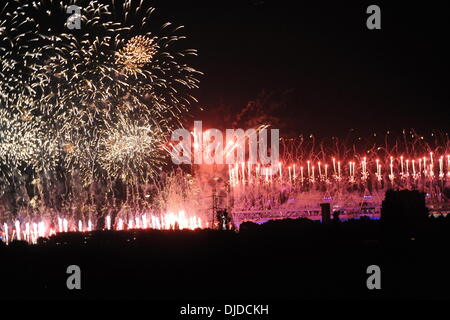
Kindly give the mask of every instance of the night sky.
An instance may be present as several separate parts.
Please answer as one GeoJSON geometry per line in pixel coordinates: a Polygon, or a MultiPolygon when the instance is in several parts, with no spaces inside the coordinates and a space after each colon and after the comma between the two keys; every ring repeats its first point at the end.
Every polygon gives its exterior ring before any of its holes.
{"type": "Polygon", "coordinates": [[[296,4],[292,1],[267,0],[217,1],[161,1],[151,1],[156,8],[158,18],[185,25],[186,46],[198,49],[200,56],[191,63],[206,74],[201,77],[200,89],[193,93],[207,112],[194,114],[195,119],[213,124],[222,123],[224,114],[234,115],[264,90],[268,92],[285,93],[285,107],[276,112],[288,131],[328,136],[343,134],[353,127],[363,134],[391,130],[400,132],[404,128],[414,128],[425,134],[434,129],[449,131],[449,51],[446,47],[449,41],[449,14],[448,5],[399,1],[395,4],[369,1],[300,1],[296,4]],[[366,7],[375,3],[381,7],[382,30],[368,30],[366,26],[366,7]]]}

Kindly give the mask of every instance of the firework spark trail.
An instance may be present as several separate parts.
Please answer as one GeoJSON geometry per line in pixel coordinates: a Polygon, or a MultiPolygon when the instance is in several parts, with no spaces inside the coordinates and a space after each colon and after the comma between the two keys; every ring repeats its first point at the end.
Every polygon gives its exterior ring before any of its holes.
{"type": "Polygon", "coordinates": [[[351,159],[338,159],[333,156],[328,157],[329,162],[314,161],[310,160],[304,161],[287,162],[280,161],[278,164],[279,170],[275,178],[266,179],[270,172],[265,170],[266,167],[260,164],[252,164],[244,162],[228,166],[230,185],[250,184],[254,182],[272,182],[276,179],[281,182],[298,183],[302,184],[320,182],[346,181],[352,183],[364,183],[369,182],[369,177],[375,178],[384,185],[390,183],[393,188],[403,188],[409,183],[421,179],[436,180],[441,181],[445,187],[446,182],[450,176],[450,154],[436,154],[432,152],[416,158],[405,156],[383,158],[377,157],[370,158],[364,157],[358,162],[356,156],[351,159]]]}
{"type": "MultiPolygon", "coordinates": [[[[91,220],[77,220],[58,217],[57,227],[53,222],[42,220],[38,222],[29,222],[21,223],[18,219],[12,224],[5,223],[0,228],[0,239],[7,243],[16,240],[24,240],[30,243],[36,244],[39,238],[50,237],[59,233],[76,232],[90,232],[94,230],[94,226],[91,220]]],[[[135,230],[139,229],[144,230],[150,229],[159,230],[183,230],[187,229],[192,230],[207,227],[199,216],[187,216],[185,212],[182,210],[177,213],[169,212],[162,215],[153,215],[150,213],[135,214],[130,219],[126,220],[118,217],[117,222],[113,227],[109,223],[103,230],[135,230]]],[[[110,220],[110,215],[106,217],[110,220]]]]}
{"type": "Polygon", "coordinates": [[[432,143],[427,143],[423,136],[411,131],[399,139],[386,135],[384,141],[392,140],[381,145],[373,139],[366,140],[358,137],[353,144],[347,139],[341,143],[334,138],[330,141],[322,141],[318,145],[313,137],[306,139],[282,139],[281,144],[282,155],[278,167],[278,172],[272,176],[264,165],[258,164],[240,163],[228,166],[228,180],[232,189],[232,209],[240,214],[240,219],[248,219],[254,212],[259,217],[264,212],[268,213],[283,210],[317,211],[320,203],[329,201],[335,210],[351,210],[359,214],[364,203],[376,208],[381,206],[381,202],[387,189],[397,189],[418,190],[426,193],[427,204],[432,211],[446,212],[450,209],[448,191],[450,187],[450,147],[447,134],[432,133],[432,143]]]}
{"type": "MultiPolygon", "coordinates": [[[[185,96],[186,89],[195,88],[198,81],[194,77],[200,73],[193,69],[178,63],[179,58],[188,55],[194,55],[196,51],[170,53],[171,43],[182,38],[177,36],[164,36],[159,38],[151,33],[150,16],[153,12],[153,8],[140,8],[144,4],[136,1],[127,1],[122,4],[114,3],[110,6],[91,1],[88,7],[83,9],[83,35],[66,33],[61,39],[57,39],[58,49],[57,53],[51,57],[48,69],[53,71],[58,77],[40,73],[37,77],[45,78],[46,88],[51,89],[44,97],[42,105],[46,114],[55,114],[61,122],[62,135],[80,138],[87,137],[93,141],[90,145],[97,148],[90,151],[100,153],[105,147],[99,140],[105,141],[104,137],[98,136],[125,118],[140,120],[146,119],[153,132],[153,138],[162,137],[160,133],[169,131],[175,123],[169,119],[179,119],[181,113],[187,110],[189,95],[185,96]],[[133,25],[141,21],[141,29],[133,25]],[[99,34],[104,36],[99,41],[99,34]],[[81,135],[78,128],[83,128],[81,135]],[[129,19],[135,22],[132,26],[129,19]]],[[[91,170],[96,165],[106,170],[118,167],[89,161],[69,161],[78,165],[85,163],[90,164],[88,168],[81,168],[82,172],[101,172],[98,168],[91,170]]],[[[71,141],[71,144],[88,144],[78,141],[71,141]]],[[[105,156],[98,156],[105,164],[105,156]]],[[[79,154],[71,153],[70,158],[79,154]]],[[[107,174],[115,175],[114,171],[107,174]]],[[[157,156],[155,163],[159,161],[157,156]]]]}
{"type": "MultiPolygon", "coordinates": [[[[98,140],[98,133],[114,124],[119,118],[146,119],[158,132],[170,130],[188,108],[190,101],[196,101],[186,92],[197,87],[198,82],[196,78],[200,73],[182,62],[186,57],[196,55],[195,50],[175,51],[173,44],[185,37],[176,35],[179,29],[167,23],[159,30],[155,30],[150,17],[155,10],[140,1],[133,1],[101,3],[97,1],[59,1],[43,0],[30,3],[19,0],[2,6],[0,13],[3,19],[0,26],[0,50],[2,65],[0,76],[0,91],[3,105],[18,107],[18,102],[31,100],[23,107],[34,110],[38,108],[47,122],[53,122],[48,127],[53,130],[53,135],[61,137],[64,145],[82,144],[100,147],[99,143],[72,141],[74,137],[98,140]],[[65,28],[64,20],[67,16],[68,5],[78,5],[81,9],[82,30],[65,28]]],[[[69,160],[64,162],[80,165],[86,162],[69,160]]],[[[90,161],[89,168],[80,168],[82,172],[92,171],[90,161]]]]}
{"type": "Polygon", "coordinates": [[[0,109],[0,166],[1,170],[0,177],[1,184],[7,184],[15,176],[20,176],[29,168],[39,172],[47,170],[51,170],[57,165],[59,154],[59,150],[54,139],[45,132],[46,125],[42,123],[42,119],[27,112],[20,113],[16,110],[10,110],[0,109]]]}
{"type": "Polygon", "coordinates": [[[34,62],[38,57],[38,51],[31,46],[38,41],[39,37],[33,26],[35,22],[20,11],[21,6],[25,5],[18,1],[9,1],[0,6],[0,104],[2,107],[14,107],[21,104],[25,101],[29,100],[31,95],[35,93],[31,79],[31,75],[34,67],[34,62]]]}
{"type": "Polygon", "coordinates": [[[133,1],[101,3],[97,1],[56,1],[46,0],[31,2],[18,0],[1,7],[0,48],[2,66],[0,77],[1,104],[39,112],[51,134],[60,140],[62,151],[66,151],[65,158],[61,163],[68,166],[67,170],[80,172],[87,185],[92,181],[94,176],[101,177],[101,171],[116,166],[102,166],[96,159],[105,158],[98,155],[104,147],[99,139],[107,139],[102,134],[123,119],[146,120],[149,127],[154,128],[153,137],[162,137],[161,132],[168,132],[186,110],[192,98],[186,91],[197,87],[199,72],[181,62],[185,57],[197,55],[195,50],[190,49],[179,52],[173,49],[173,44],[184,37],[175,34],[180,28],[172,28],[169,22],[159,30],[155,30],[150,17],[155,10],[140,1],[133,1]],[[64,24],[68,5],[78,5],[81,9],[82,30],[69,30],[64,24]]]}
{"type": "Polygon", "coordinates": [[[139,124],[139,121],[131,121],[121,118],[117,124],[101,133],[99,161],[101,167],[107,176],[127,182],[133,181],[148,176],[153,176],[160,171],[163,163],[163,155],[160,144],[163,134],[158,127],[154,128],[152,126],[139,124]]]}
{"type": "MultiPolygon", "coordinates": [[[[356,148],[352,146],[338,146],[345,156],[341,158],[337,153],[328,154],[326,145],[318,147],[316,152],[308,146],[303,146],[308,157],[297,158],[291,155],[286,157],[289,161],[283,159],[276,175],[268,177],[262,165],[243,163],[229,166],[225,174],[229,174],[229,183],[231,187],[231,209],[236,212],[243,210],[248,212],[241,219],[253,219],[252,212],[259,212],[258,217],[267,210],[274,210],[280,213],[278,218],[282,218],[292,210],[312,208],[325,201],[334,203],[333,209],[339,210],[351,207],[358,212],[362,202],[381,202],[386,188],[416,189],[428,192],[427,201],[431,208],[439,209],[449,201],[442,193],[444,188],[448,188],[450,183],[450,157],[447,139],[437,139],[433,144],[425,143],[420,137],[421,145],[415,140],[407,142],[408,146],[397,143],[381,150],[375,143],[363,143],[364,147],[371,146],[364,154],[351,154],[356,148]]],[[[105,228],[118,230],[151,228],[162,229],[207,227],[208,210],[201,196],[206,192],[199,183],[198,178],[179,171],[170,175],[164,175],[160,181],[147,187],[141,184],[132,201],[122,206],[115,217],[108,213],[105,228]],[[152,203],[139,203],[139,197],[152,199],[152,203]]],[[[52,232],[79,231],[83,232],[98,228],[94,215],[86,215],[79,217],[56,212],[47,220],[29,220],[19,223],[19,229],[15,220],[9,220],[2,230],[9,230],[3,239],[17,239],[17,229],[22,230],[21,237],[25,239],[37,239],[32,235],[27,235],[33,228],[27,228],[26,224],[32,225],[44,221],[46,237],[52,232]],[[56,216],[62,221],[59,229],[52,226],[56,216]]],[[[302,144],[297,140],[288,140],[282,144],[302,144]]],[[[289,155],[291,149],[284,145],[285,155],[289,155]]],[[[124,135],[119,129],[119,138],[124,135]]],[[[146,128],[136,127],[138,131],[146,128]]],[[[117,153],[123,148],[118,147],[117,153]]]]}
{"type": "Polygon", "coordinates": [[[39,124],[35,121],[28,120],[26,115],[22,115],[8,111],[0,109],[0,158],[4,167],[9,168],[16,168],[20,167],[22,163],[30,163],[33,167],[33,162],[38,151],[40,139],[39,132],[39,124]]]}
{"type": "MultiPolygon", "coordinates": [[[[66,223],[66,227],[74,225],[79,229],[96,225],[100,205],[123,205],[124,199],[117,199],[118,181],[126,185],[126,202],[131,189],[131,203],[143,195],[137,183],[146,182],[157,174],[163,162],[162,146],[166,143],[165,137],[189,109],[189,104],[196,100],[188,92],[197,87],[200,73],[186,64],[190,56],[197,55],[194,49],[178,51],[176,44],[185,37],[179,34],[180,28],[168,23],[156,29],[151,16],[155,10],[142,1],[48,0],[30,1],[16,0],[0,6],[0,152],[1,184],[3,189],[6,180],[13,181],[10,190],[15,195],[0,205],[1,220],[12,220],[10,231],[16,230],[15,218],[27,231],[27,239],[36,239],[35,229],[55,230],[51,225],[59,215],[66,223]],[[67,9],[71,4],[81,7],[81,30],[67,28],[67,9]]],[[[180,215],[178,225],[186,225],[180,215]]],[[[164,220],[160,217],[160,226],[165,227],[164,220]]],[[[24,238],[18,231],[17,236],[24,238]]]]}
{"type": "MultiPolygon", "coordinates": [[[[57,110],[46,110],[51,114],[55,111],[59,111],[66,121],[71,118],[69,112],[80,117],[86,116],[88,122],[93,122],[96,116],[108,113],[108,117],[115,118],[110,114],[115,112],[114,108],[118,101],[130,113],[137,110],[148,112],[153,116],[159,114],[176,116],[187,109],[187,97],[182,87],[187,89],[196,88],[198,80],[194,77],[200,73],[177,61],[187,55],[194,55],[196,51],[171,52],[172,43],[183,38],[178,36],[166,36],[158,37],[149,32],[150,17],[139,15],[145,9],[134,11],[130,8],[135,8],[137,1],[126,1],[121,7],[116,3],[112,6],[102,5],[93,0],[82,11],[83,28],[81,33],[76,31],[69,31],[60,35],[51,35],[52,42],[44,47],[42,55],[50,55],[45,72],[37,73],[37,78],[42,78],[46,89],[51,90],[44,95],[45,100],[44,108],[53,108],[57,110]],[[146,107],[139,103],[139,97],[147,95],[158,102],[146,107]],[[142,19],[146,20],[141,29],[135,26],[131,27],[127,19],[132,18],[137,15],[133,21],[137,26],[142,19]]],[[[38,8],[40,12],[47,8],[38,8]]],[[[147,12],[150,16],[153,10],[147,12]]]]}

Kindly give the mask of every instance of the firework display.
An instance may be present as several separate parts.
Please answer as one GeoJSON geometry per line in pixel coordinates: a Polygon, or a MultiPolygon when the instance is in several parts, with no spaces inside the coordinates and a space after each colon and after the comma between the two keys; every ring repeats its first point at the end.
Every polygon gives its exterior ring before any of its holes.
{"type": "Polygon", "coordinates": [[[0,96],[2,108],[15,107],[19,106],[23,103],[33,99],[34,90],[31,75],[36,65],[35,62],[39,54],[38,49],[32,47],[33,43],[37,43],[39,39],[39,35],[33,26],[33,21],[20,10],[22,6],[28,6],[24,1],[23,4],[16,1],[10,1],[0,6],[0,96]]]}
{"type": "MultiPolygon", "coordinates": [[[[85,190],[78,184],[79,190],[73,190],[71,203],[78,206],[57,210],[46,208],[42,209],[45,214],[34,216],[21,211],[20,216],[27,219],[5,220],[2,230],[9,240],[19,237],[35,242],[39,236],[48,236],[56,232],[78,231],[83,232],[101,228],[106,230],[151,229],[206,228],[215,226],[211,211],[214,201],[208,194],[217,194],[217,206],[229,209],[236,226],[245,221],[259,222],[271,219],[306,217],[320,220],[320,203],[330,203],[334,211],[339,211],[343,218],[352,218],[368,215],[374,217],[379,216],[382,199],[387,189],[418,190],[426,193],[427,204],[433,214],[448,214],[448,191],[450,184],[450,156],[448,152],[449,142],[446,134],[433,134],[434,142],[429,144],[416,132],[393,140],[386,134],[384,147],[370,139],[356,138],[352,141],[323,140],[318,145],[313,138],[281,139],[281,157],[276,174],[270,174],[267,166],[246,162],[226,165],[196,165],[192,167],[193,176],[181,168],[170,174],[161,174],[158,180],[145,179],[127,186],[123,203],[110,185],[102,192],[102,186],[91,185],[90,190],[85,190]],[[102,200],[92,200],[100,194],[107,197],[102,200]],[[102,203],[101,212],[98,212],[98,203],[102,203]],[[108,192],[113,192],[109,199],[108,192]]],[[[131,149],[132,157],[145,157],[151,154],[153,140],[139,136],[149,128],[130,125],[125,122],[107,135],[113,140],[103,144],[108,146],[101,157],[105,164],[114,166],[129,154],[123,149],[131,149]]],[[[128,180],[127,175],[134,179],[152,171],[147,167],[137,168],[135,163],[131,159],[126,160],[129,166],[117,166],[109,182],[128,180]]],[[[244,139],[236,143],[246,143],[244,139]]]]}
{"type": "Polygon", "coordinates": [[[129,40],[123,48],[118,51],[117,55],[116,64],[123,66],[124,73],[129,74],[135,74],[146,64],[150,63],[153,57],[156,52],[156,47],[151,38],[147,38],[142,36],[136,36],[129,40]]]}
{"type": "Polygon", "coordinates": [[[231,188],[231,195],[235,221],[238,225],[242,221],[259,221],[276,218],[313,216],[320,219],[320,203],[330,203],[333,211],[338,211],[346,217],[357,217],[362,214],[379,215],[386,190],[418,190],[426,193],[427,204],[432,213],[447,213],[450,209],[448,201],[450,181],[450,165],[449,142],[447,135],[442,133],[432,134],[433,143],[427,143],[423,136],[411,131],[398,138],[393,138],[387,133],[382,143],[377,143],[373,136],[369,140],[356,137],[351,141],[340,141],[336,138],[316,144],[314,137],[294,139],[282,139],[282,153],[276,175],[270,175],[268,169],[260,164],[242,163],[228,166],[228,177],[231,188]]]}
{"type": "MultiPolygon", "coordinates": [[[[438,212],[448,212],[448,190],[450,182],[450,146],[447,134],[434,134],[426,139],[415,132],[404,132],[400,139],[393,139],[387,134],[382,142],[373,137],[368,139],[316,141],[313,136],[281,140],[281,156],[276,174],[271,174],[263,164],[244,162],[226,165],[196,165],[173,171],[168,161],[171,150],[169,141],[170,133],[181,121],[194,99],[189,92],[197,87],[200,72],[189,66],[186,58],[197,55],[194,49],[178,51],[174,45],[185,37],[178,35],[180,28],[167,23],[156,30],[152,23],[153,9],[143,1],[47,0],[34,1],[16,0],[0,6],[0,229],[2,240],[7,242],[17,239],[35,243],[39,237],[47,237],[58,232],[102,230],[203,228],[214,227],[213,211],[218,206],[229,209],[236,227],[243,221],[261,221],[274,218],[318,216],[320,203],[329,202],[334,210],[353,216],[379,213],[381,202],[387,189],[419,190],[426,193],[429,207],[438,212]],[[70,6],[76,6],[81,11],[69,17],[67,13],[70,6]],[[68,23],[79,19],[81,29],[68,27],[68,23]]],[[[237,149],[237,145],[246,143],[245,139],[225,146],[225,152],[228,156],[237,149]]],[[[267,128],[268,124],[255,122],[256,130],[267,128]]],[[[195,137],[202,132],[192,132],[195,137]]]]}
{"type": "MultiPolygon", "coordinates": [[[[2,230],[8,239],[7,222],[15,220],[30,232],[36,230],[47,235],[62,229],[49,227],[48,223],[57,223],[59,215],[61,221],[86,219],[82,225],[93,227],[102,213],[99,208],[105,205],[128,204],[128,194],[139,188],[138,184],[144,184],[157,178],[165,155],[161,151],[167,135],[179,121],[193,99],[189,91],[197,86],[199,72],[186,64],[186,58],[197,55],[194,49],[180,50],[173,45],[185,37],[179,35],[180,28],[167,23],[161,27],[155,26],[151,17],[154,10],[142,1],[99,1],[71,0],[63,1],[43,0],[37,1],[15,0],[0,6],[0,16],[0,217],[6,224],[2,230]],[[79,28],[70,25],[79,21],[79,28]]],[[[17,230],[17,239],[22,238],[17,230]]]]}

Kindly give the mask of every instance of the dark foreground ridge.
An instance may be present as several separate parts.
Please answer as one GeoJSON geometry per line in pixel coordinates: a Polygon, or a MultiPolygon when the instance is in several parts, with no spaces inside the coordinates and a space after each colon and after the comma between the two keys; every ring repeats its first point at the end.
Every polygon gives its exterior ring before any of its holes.
{"type": "Polygon", "coordinates": [[[239,232],[210,230],[174,231],[104,231],[60,234],[49,239],[40,239],[38,245],[29,245],[24,242],[14,242],[7,246],[0,242],[1,299],[35,298],[39,299],[104,298],[139,298],[163,300],[210,299],[257,299],[376,298],[450,298],[450,265],[448,255],[450,244],[450,216],[424,219],[427,213],[421,204],[421,194],[390,193],[384,202],[381,221],[364,219],[341,222],[336,217],[327,224],[305,219],[271,221],[262,225],[243,223],[239,232]],[[69,265],[78,265],[81,270],[81,290],[68,290],[66,284],[68,276],[66,270],[69,265]],[[381,270],[381,290],[369,290],[366,285],[369,265],[378,265],[381,270]],[[415,212],[409,216],[404,212],[415,212]]]}

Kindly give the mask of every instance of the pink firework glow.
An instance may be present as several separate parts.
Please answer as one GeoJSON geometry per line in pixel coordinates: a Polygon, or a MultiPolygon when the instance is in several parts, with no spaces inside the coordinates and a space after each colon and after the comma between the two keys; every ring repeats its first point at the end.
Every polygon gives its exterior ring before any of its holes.
{"type": "MultiPolygon", "coordinates": [[[[90,232],[94,230],[93,224],[91,220],[86,221],[69,219],[58,217],[56,226],[51,221],[28,222],[22,223],[18,220],[14,221],[13,229],[9,223],[4,223],[1,235],[3,240],[7,243],[13,240],[24,240],[31,243],[37,243],[38,238],[45,237],[49,237],[58,233],[77,232],[90,232]]],[[[163,230],[188,229],[193,230],[208,227],[208,223],[204,224],[201,218],[194,216],[187,217],[184,211],[176,213],[169,212],[161,216],[157,216],[145,213],[141,214],[137,214],[132,218],[126,221],[118,217],[116,224],[110,225],[111,217],[109,216],[105,217],[107,222],[103,230],[123,230],[150,229],[163,230]]]]}
{"type": "MultiPolygon", "coordinates": [[[[162,174],[166,177],[159,182],[129,190],[127,201],[118,205],[105,204],[101,220],[96,210],[74,205],[72,211],[41,210],[39,214],[19,214],[1,221],[0,236],[7,243],[17,239],[35,243],[39,237],[49,237],[57,233],[72,232],[89,232],[94,230],[179,229],[215,228],[214,210],[227,209],[236,228],[244,221],[262,222],[272,219],[307,217],[311,219],[320,219],[320,204],[329,203],[333,211],[339,211],[341,218],[357,218],[363,216],[378,217],[385,192],[389,189],[408,190],[418,190],[425,193],[427,205],[433,215],[449,213],[450,163],[450,150],[447,137],[432,146],[424,142],[422,137],[418,136],[411,142],[386,144],[382,147],[373,143],[364,148],[348,147],[344,144],[326,148],[323,143],[316,147],[310,140],[281,139],[280,158],[272,175],[267,165],[248,161],[231,164],[205,164],[181,165],[175,172],[162,174]]],[[[226,145],[225,152],[232,153],[248,142],[243,139],[226,145]]],[[[192,152],[201,152],[194,143],[192,152]]]]}

